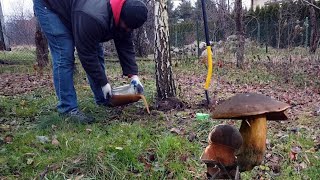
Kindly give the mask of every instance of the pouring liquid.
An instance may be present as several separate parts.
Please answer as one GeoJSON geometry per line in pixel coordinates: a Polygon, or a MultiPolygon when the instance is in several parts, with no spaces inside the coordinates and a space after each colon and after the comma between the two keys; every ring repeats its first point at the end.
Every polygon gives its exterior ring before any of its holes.
{"type": "Polygon", "coordinates": [[[123,86],[117,87],[112,90],[112,94],[113,94],[111,98],[110,106],[114,106],[112,107],[124,105],[139,101],[141,98],[148,113],[150,114],[150,112],[148,104],[144,95],[140,94],[137,94],[133,88],[129,85],[125,85],[123,86]]]}

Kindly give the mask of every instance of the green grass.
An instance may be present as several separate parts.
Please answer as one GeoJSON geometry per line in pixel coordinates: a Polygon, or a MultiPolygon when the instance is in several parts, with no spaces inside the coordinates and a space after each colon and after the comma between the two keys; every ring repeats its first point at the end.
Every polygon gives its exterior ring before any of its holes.
{"type": "MultiPolygon", "coordinates": [[[[152,115],[148,115],[143,111],[143,104],[139,102],[121,109],[97,107],[94,102],[92,93],[86,81],[85,74],[77,59],[78,71],[75,80],[80,109],[96,118],[97,123],[90,125],[78,125],[61,116],[55,111],[56,101],[54,90],[48,87],[38,89],[26,94],[11,96],[0,96],[0,125],[10,126],[9,130],[0,130],[0,179],[33,179],[45,172],[46,179],[74,179],[82,175],[86,179],[204,179],[206,167],[199,159],[206,144],[208,134],[215,125],[226,122],[208,120],[198,121],[190,114],[200,111],[209,113],[209,110],[195,109],[190,112],[186,111],[167,113],[153,110],[152,115]],[[185,135],[176,135],[170,132],[171,127],[182,128],[186,131],[185,135]],[[4,138],[8,135],[13,136],[13,143],[4,143],[4,138]],[[36,136],[44,136],[48,138],[49,142],[41,143],[36,136]],[[187,137],[191,131],[197,135],[191,143],[187,137]],[[59,145],[50,144],[54,136],[59,141],[59,145]]],[[[270,128],[268,132],[268,138],[273,146],[267,152],[280,157],[280,171],[277,175],[272,172],[272,167],[268,161],[250,172],[241,173],[242,179],[255,179],[260,176],[269,179],[320,179],[320,170],[319,152],[307,152],[315,145],[312,138],[314,134],[306,129],[302,129],[296,134],[283,130],[288,136],[279,139],[276,135],[280,129],[270,128]],[[296,144],[300,145],[303,151],[298,157],[297,161],[291,161],[288,156],[291,147],[296,144]],[[300,171],[296,171],[296,163],[307,163],[307,168],[300,171]],[[306,155],[310,163],[305,159],[306,155]]],[[[239,84],[257,84],[282,83],[283,79],[277,74],[270,73],[264,66],[253,66],[245,70],[238,70],[227,67],[223,69],[214,69],[221,77],[229,82],[239,84]]],[[[144,84],[147,101],[152,105],[155,100],[154,62],[150,61],[138,61],[144,84]]],[[[194,58],[187,61],[177,61],[173,70],[181,75],[196,76],[206,76],[206,68],[202,65],[198,65],[194,58]]],[[[13,59],[14,65],[2,65],[0,73],[33,73],[32,61],[23,61],[27,58],[17,58],[17,56],[6,54],[5,58],[13,59]]],[[[120,64],[107,62],[107,72],[113,85],[117,86],[127,82],[127,78],[121,79],[120,64]]],[[[311,80],[302,70],[289,74],[292,81],[290,86],[303,87],[305,83],[311,80]]],[[[296,123],[307,126],[320,120],[302,114],[296,123]]],[[[0,59],[4,56],[0,53],[0,59]]],[[[273,127],[269,123],[267,127],[273,127]]],[[[239,127],[239,122],[235,125],[239,127]]]]}
{"type": "Polygon", "coordinates": [[[173,172],[174,176],[179,177],[184,177],[187,173],[186,166],[200,166],[198,161],[192,160],[199,156],[200,150],[198,144],[193,144],[183,138],[171,135],[164,132],[153,131],[152,124],[155,122],[135,122],[131,123],[121,122],[114,122],[108,125],[97,124],[88,126],[77,125],[63,121],[56,115],[53,114],[40,120],[52,126],[43,126],[41,123],[36,127],[24,132],[16,132],[14,135],[14,140],[12,144],[8,144],[1,148],[0,155],[1,167],[0,174],[8,178],[13,177],[12,173],[19,172],[19,176],[25,178],[30,178],[35,177],[45,170],[46,166],[51,165],[56,165],[60,167],[57,171],[48,173],[48,177],[60,174],[59,177],[64,178],[73,176],[72,172],[77,171],[89,178],[96,178],[101,179],[113,177],[128,179],[134,179],[139,175],[146,175],[148,174],[156,179],[166,177],[168,171],[173,172]],[[152,164],[153,168],[149,172],[145,172],[145,165],[138,160],[145,155],[151,148],[156,157],[152,164]],[[52,136],[56,136],[61,145],[58,146],[53,145],[49,142],[43,143],[37,140],[36,136],[47,136],[50,140],[52,136]],[[187,161],[179,160],[183,154],[188,157],[187,161]],[[90,133],[85,129],[90,128],[90,133]],[[54,123],[55,129],[51,128],[54,123]]]}
{"type": "Polygon", "coordinates": [[[13,64],[28,65],[33,64],[35,61],[36,56],[35,55],[35,50],[30,49],[26,48],[27,49],[22,49],[10,51],[1,51],[0,54],[0,59],[7,63],[13,64]]]}

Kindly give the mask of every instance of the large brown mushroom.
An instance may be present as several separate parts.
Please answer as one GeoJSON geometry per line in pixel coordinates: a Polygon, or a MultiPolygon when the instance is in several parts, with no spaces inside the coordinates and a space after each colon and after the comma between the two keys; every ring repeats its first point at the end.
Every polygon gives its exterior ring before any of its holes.
{"type": "Polygon", "coordinates": [[[267,124],[266,120],[286,120],[288,119],[284,111],[290,107],[288,104],[278,101],[264,95],[260,94],[250,93],[244,94],[238,94],[232,97],[218,105],[217,105],[211,116],[215,119],[242,119],[240,130],[239,130],[241,134],[243,139],[243,143],[238,153],[237,154],[239,166],[241,171],[245,171],[250,170],[255,166],[260,165],[263,159],[265,152],[266,146],[267,124]]]}
{"type": "Polygon", "coordinates": [[[236,161],[235,151],[241,147],[243,141],[241,135],[238,130],[234,127],[229,125],[218,125],[213,129],[209,135],[208,140],[209,145],[206,148],[204,152],[201,157],[202,161],[207,164],[207,173],[208,177],[212,177],[215,173],[215,178],[229,178],[229,176],[235,177],[236,167],[237,164],[236,161]]]}

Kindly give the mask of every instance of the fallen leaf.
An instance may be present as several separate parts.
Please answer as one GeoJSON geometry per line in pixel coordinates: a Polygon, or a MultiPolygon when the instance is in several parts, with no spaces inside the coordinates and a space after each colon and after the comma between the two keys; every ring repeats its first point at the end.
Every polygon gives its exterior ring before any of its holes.
{"type": "Polygon", "coordinates": [[[81,176],[77,176],[76,175],[75,180],[79,180],[83,178],[85,176],[83,175],[79,175],[81,176]]]}
{"type": "Polygon", "coordinates": [[[36,154],[34,153],[26,153],[23,155],[31,157],[36,156],[36,154]]]}
{"type": "Polygon", "coordinates": [[[182,134],[181,130],[177,128],[173,128],[169,131],[172,133],[176,133],[174,134],[181,135],[182,134]]]}
{"type": "Polygon", "coordinates": [[[152,164],[147,161],[144,157],[145,156],[139,156],[138,160],[139,158],[139,162],[143,163],[145,168],[145,170],[150,170],[152,166],[152,164]]]}
{"type": "Polygon", "coordinates": [[[191,142],[193,142],[196,138],[197,134],[196,136],[196,133],[192,132],[190,132],[188,136],[188,140],[191,142]]]}
{"type": "Polygon", "coordinates": [[[92,132],[92,129],[87,128],[86,131],[88,134],[92,132]]]}
{"type": "Polygon", "coordinates": [[[60,142],[55,138],[53,138],[51,143],[56,146],[59,146],[60,144],[60,142]]]}
{"type": "Polygon", "coordinates": [[[279,163],[280,159],[280,157],[276,155],[273,155],[271,159],[269,160],[272,162],[276,164],[279,163]]]}
{"type": "Polygon", "coordinates": [[[316,151],[316,149],[314,147],[310,149],[305,151],[307,153],[315,153],[316,151]]]}
{"type": "Polygon", "coordinates": [[[301,151],[301,147],[297,146],[293,146],[295,147],[292,147],[290,152],[289,155],[290,160],[295,161],[293,160],[297,160],[297,156],[301,151]]]}
{"type": "Polygon", "coordinates": [[[307,155],[308,154],[304,154],[304,158],[305,158],[308,164],[310,164],[310,161],[307,155]]]}
{"type": "Polygon", "coordinates": [[[300,169],[306,169],[307,168],[307,164],[304,162],[303,162],[298,165],[302,168],[300,169]]]}
{"type": "Polygon", "coordinates": [[[115,149],[119,150],[123,150],[123,147],[115,147],[115,149]]]}
{"type": "Polygon", "coordinates": [[[267,153],[266,156],[267,159],[269,159],[272,155],[273,154],[267,153]]]}
{"type": "Polygon", "coordinates": [[[276,173],[280,173],[280,165],[277,163],[271,163],[270,165],[273,172],[276,173]]]}
{"type": "Polygon", "coordinates": [[[0,132],[3,132],[10,131],[10,125],[0,125],[0,132]]]}
{"type": "Polygon", "coordinates": [[[12,143],[13,141],[13,135],[9,135],[5,136],[5,137],[3,141],[8,144],[12,143]]]}
{"type": "Polygon", "coordinates": [[[55,125],[53,125],[51,126],[52,130],[56,130],[57,126],[55,125]]]}
{"type": "Polygon", "coordinates": [[[26,101],[24,100],[23,99],[20,103],[21,106],[26,106],[26,101]]]}
{"type": "Polygon", "coordinates": [[[187,161],[188,157],[188,155],[186,154],[184,154],[180,156],[180,161],[185,162],[187,161]]]}
{"type": "Polygon", "coordinates": [[[148,160],[151,162],[155,161],[156,159],[156,155],[154,153],[150,153],[148,156],[148,160]]]}
{"type": "Polygon", "coordinates": [[[28,158],[27,161],[28,166],[29,165],[33,164],[34,160],[32,158],[28,158]]]}
{"type": "Polygon", "coordinates": [[[82,159],[83,158],[79,157],[77,158],[71,162],[74,164],[78,164],[82,159]]]}
{"type": "Polygon", "coordinates": [[[174,177],[174,172],[170,172],[167,176],[166,178],[169,179],[173,179],[174,177]]]}

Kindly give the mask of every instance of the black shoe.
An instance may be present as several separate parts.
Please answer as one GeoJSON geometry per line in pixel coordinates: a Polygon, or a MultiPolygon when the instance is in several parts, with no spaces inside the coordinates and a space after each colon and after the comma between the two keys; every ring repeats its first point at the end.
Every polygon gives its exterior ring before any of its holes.
{"type": "Polygon", "coordinates": [[[63,114],[65,116],[69,118],[73,121],[81,124],[90,124],[95,122],[95,118],[85,115],[85,114],[77,109],[74,109],[72,110],[67,113],[63,114]]]}

